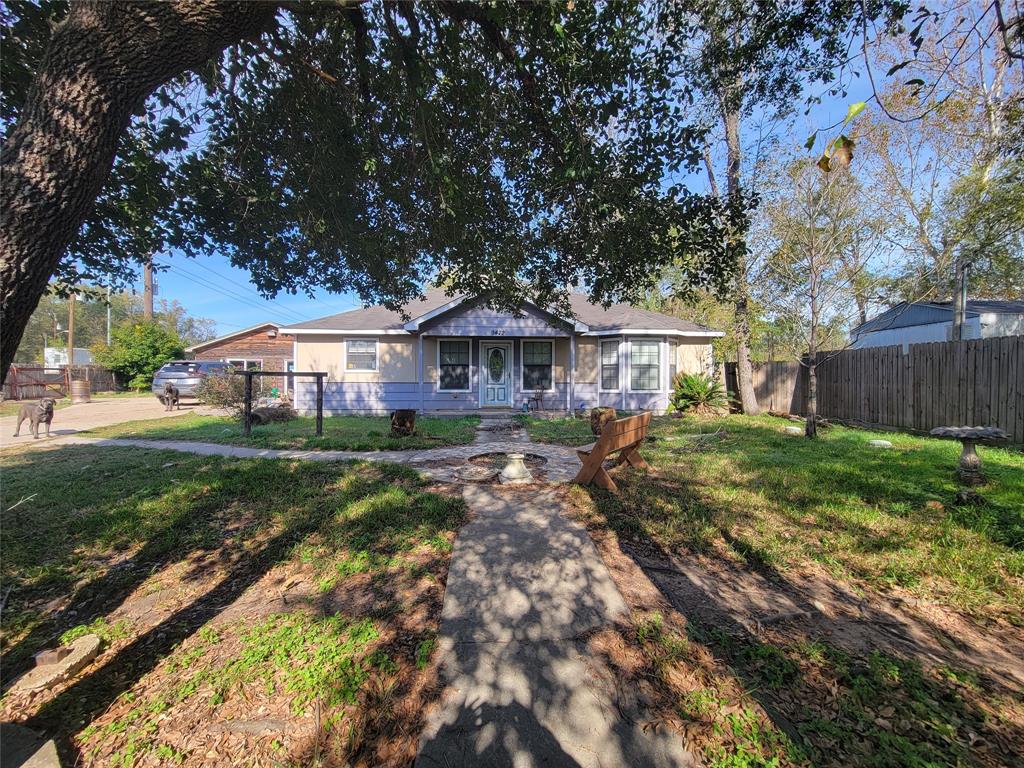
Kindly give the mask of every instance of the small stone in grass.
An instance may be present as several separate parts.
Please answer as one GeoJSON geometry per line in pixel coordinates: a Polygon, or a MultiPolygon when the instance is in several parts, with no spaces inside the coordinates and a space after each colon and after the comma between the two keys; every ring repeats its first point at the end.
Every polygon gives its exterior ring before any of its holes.
{"type": "Polygon", "coordinates": [[[867,441],[870,447],[882,449],[889,449],[893,447],[891,442],[887,440],[881,439],[875,439],[867,441]]]}
{"type": "Polygon", "coordinates": [[[72,677],[82,670],[97,656],[102,645],[101,639],[95,633],[81,636],[71,644],[69,654],[55,663],[36,667],[15,681],[11,691],[32,691],[50,688],[72,677]]]}
{"type": "Polygon", "coordinates": [[[800,427],[794,426],[784,426],[784,433],[792,435],[800,435],[804,434],[804,429],[800,427]]]}

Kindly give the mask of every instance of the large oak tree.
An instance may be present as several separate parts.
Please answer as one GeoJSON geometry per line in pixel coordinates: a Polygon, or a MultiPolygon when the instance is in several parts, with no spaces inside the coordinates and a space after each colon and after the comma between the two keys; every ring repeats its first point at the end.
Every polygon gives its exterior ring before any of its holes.
{"type": "MultiPolygon", "coordinates": [[[[439,280],[455,291],[487,292],[495,302],[557,301],[569,285],[582,286],[598,301],[635,300],[648,291],[664,265],[674,264],[695,284],[724,290],[743,254],[744,206],[664,181],[684,177],[699,161],[703,134],[675,90],[657,14],[642,0],[503,2],[332,0],[118,2],[81,0],[12,0],[4,8],[2,193],[0,197],[0,363],[5,374],[33,308],[52,279],[65,287],[84,280],[118,287],[133,277],[135,265],[168,246],[195,257],[220,251],[248,270],[264,294],[322,287],[397,307],[415,295],[424,280],[439,280]]],[[[801,28],[829,17],[826,10],[775,14],[767,3],[764,21],[801,28]]]]}
{"type": "Polygon", "coordinates": [[[131,278],[134,264],[169,246],[193,255],[225,251],[266,294],[324,287],[397,306],[416,294],[423,279],[441,280],[453,290],[487,291],[509,304],[526,294],[548,302],[571,284],[585,285],[597,299],[630,298],[644,289],[660,265],[685,250],[711,282],[729,271],[720,208],[711,200],[660,186],[666,171],[685,163],[691,142],[681,120],[667,120],[666,81],[644,49],[651,44],[640,3],[433,3],[176,0],[167,3],[82,1],[11,4],[5,23],[4,141],[0,281],[3,371],[8,369],[26,322],[52,277],[68,286],[84,279],[118,285],[131,278]]]}

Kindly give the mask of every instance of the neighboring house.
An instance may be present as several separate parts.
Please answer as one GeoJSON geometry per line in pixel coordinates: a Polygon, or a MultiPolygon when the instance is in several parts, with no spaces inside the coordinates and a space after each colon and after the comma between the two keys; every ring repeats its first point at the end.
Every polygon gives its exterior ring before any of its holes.
{"type": "MultiPolygon", "coordinates": [[[[953,324],[953,302],[901,302],[890,309],[853,329],[851,335],[853,349],[887,346],[902,345],[905,352],[910,344],[951,340],[953,324]]],[[[966,310],[966,321],[963,334],[963,339],[975,339],[1024,334],[1024,301],[968,300],[966,310]]]]}
{"type": "MultiPolygon", "coordinates": [[[[240,369],[251,370],[284,371],[293,370],[293,339],[282,335],[282,323],[267,322],[188,347],[186,352],[190,358],[200,360],[213,360],[227,362],[240,369]]],[[[277,386],[281,393],[288,393],[290,389],[284,377],[256,377],[256,381],[261,381],[262,392],[277,386]]]]}
{"type": "MultiPolygon", "coordinates": [[[[44,347],[44,366],[54,368],[68,365],[68,352],[66,347],[44,347]]],[[[73,351],[73,366],[80,366],[91,365],[93,362],[93,356],[89,349],[76,347],[73,351]]]]}
{"type": "MultiPolygon", "coordinates": [[[[403,407],[430,412],[459,411],[491,408],[520,410],[531,397],[540,394],[545,409],[562,411],[601,404],[631,411],[650,409],[662,412],[667,406],[671,378],[678,372],[711,371],[711,339],[724,334],[684,320],[623,305],[613,305],[606,310],[575,294],[570,299],[575,318],[561,318],[544,309],[526,303],[517,315],[495,311],[474,297],[449,297],[437,289],[405,308],[410,319],[379,306],[342,313],[282,328],[280,332],[294,336],[296,370],[328,372],[324,393],[325,413],[384,412],[403,407]]],[[[302,413],[315,409],[314,384],[299,379],[295,404],[302,413]]]]}

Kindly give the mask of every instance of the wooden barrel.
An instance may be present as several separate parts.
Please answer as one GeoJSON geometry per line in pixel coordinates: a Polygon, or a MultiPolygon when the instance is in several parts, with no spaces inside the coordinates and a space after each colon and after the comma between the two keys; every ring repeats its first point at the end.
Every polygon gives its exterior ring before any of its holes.
{"type": "Polygon", "coordinates": [[[90,401],[91,395],[90,381],[70,381],[70,394],[72,403],[86,403],[90,401]]]}

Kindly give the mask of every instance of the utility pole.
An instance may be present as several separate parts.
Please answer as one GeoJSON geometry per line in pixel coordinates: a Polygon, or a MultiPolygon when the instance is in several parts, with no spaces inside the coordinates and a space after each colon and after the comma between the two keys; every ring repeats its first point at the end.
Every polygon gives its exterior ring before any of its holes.
{"type": "Polygon", "coordinates": [[[108,285],[106,292],[106,299],[107,303],[106,310],[106,343],[109,348],[111,342],[111,320],[112,316],[111,309],[111,290],[108,285]]]}
{"type": "Polygon", "coordinates": [[[966,322],[967,288],[969,264],[962,256],[958,255],[955,262],[955,273],[956,283],[954,299],[954,312],[952,332],[952,340],[957,341],[964,340],[964,329],[966,322]]]}
{"type": "Polygon", "coordinates": [[[76,294],[72,291],[68,300],[68,327],[67,350],[67,364],[69,371],[73,364],[74,356],[74,322],[76,298],[76,294]]]}
{"type": "Polygon", "coordinates": [[[144,304],[143,308],[144,318],[145,322],[152,322],[153,318],[153,276],[152,261],[150,257],[144,264],[144,304]]]}

